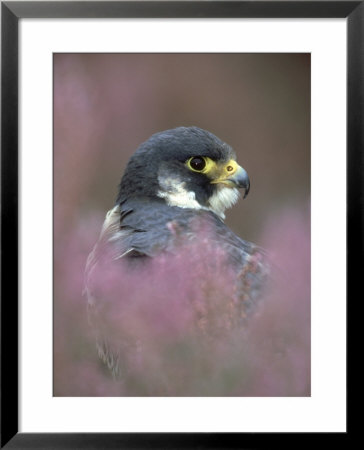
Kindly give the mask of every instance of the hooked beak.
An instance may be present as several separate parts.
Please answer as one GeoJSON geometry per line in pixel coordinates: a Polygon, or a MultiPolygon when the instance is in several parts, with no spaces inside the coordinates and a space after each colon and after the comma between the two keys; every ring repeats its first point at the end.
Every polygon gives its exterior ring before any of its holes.
{"type": "Polygon", "coordinates": [[[227,164],[223,169],[222,174],[211,182],[213,184],[223,184],[229,187],[234,188],[245,188],[244,199],[248,195],[250,188],[250,182],[249,177],[245,169],[238,165],[234,160],[230,160],[227,164]]]}
{"type": "Polygon", "coordinates": [[[238,167],[234,174],[228,177],[226,180],[232,183],[238,188],[243,188],[245,189],[244,198],[248,195],[250,188],[250,182],[248,174],[245,169],[244,169],[240,166],[238,166],[238,167]]]}

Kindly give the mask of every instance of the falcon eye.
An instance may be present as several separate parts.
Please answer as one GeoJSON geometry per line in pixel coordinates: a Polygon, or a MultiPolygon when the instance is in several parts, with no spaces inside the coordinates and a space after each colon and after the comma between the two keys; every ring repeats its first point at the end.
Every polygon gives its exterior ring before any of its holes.
{"type": "Polygon", "coordinates": [[[191,171],[200,173],[205,174],[209,174],[213,171],[216,166],[216,163],[212,159],[207,156],[196,156],[189,158],[185,163],[185,164],[191,171]]]}
{"type": "Polygon", "coordinates": [[[206,162],[204,158],[202,157],[194,157],[189,160],[189,164],[191,168],[195,171],[202,171],[206,166],[206,162]]]}

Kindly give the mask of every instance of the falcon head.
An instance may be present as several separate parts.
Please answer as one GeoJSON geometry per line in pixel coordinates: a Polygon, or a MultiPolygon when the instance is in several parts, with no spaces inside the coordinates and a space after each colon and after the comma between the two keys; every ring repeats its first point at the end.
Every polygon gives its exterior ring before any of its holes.
{"type": "Polygon", "coordinates": [[[164,201],[169,205],[184,208],[211,210],[221,218],[225,218],[224,211],[236,203],[239,197],[239,188],[245,189],[244,199],[249,192],[250,184],[248,174],[236,161],[236,156],[232,148],[211,133],[197,127],[180,127],[158,133],[152,136],[139,147],[129,161],[121,181],[117,203],[119,204],[128,199],[137,198],[164,201]]]}

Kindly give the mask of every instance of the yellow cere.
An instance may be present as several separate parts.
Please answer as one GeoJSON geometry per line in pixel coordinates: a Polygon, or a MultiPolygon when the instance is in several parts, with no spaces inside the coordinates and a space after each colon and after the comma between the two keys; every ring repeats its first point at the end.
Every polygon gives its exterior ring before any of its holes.
{"type": "Polygon", "coordinates": [[[197,156],[189,158],[186,162],[187,166],[191,171],[206,174],[212,181],[212,183],[217,183],[233,175],[237,170],[239,166],[236,161],[232,159],[227,162],[221,163],[217,163],[209,157],[203,156],[197,156]],[[192,166],[191,162],[197,158],[203,160],[205,164],[202,169],[197,169],[192,166]]]}
{"type": "Polygon", "coordinates": [[[235,174],[239,167],[239,166],[235,160],[231,160],[226,163],[222,164],[224,165],[217,166],[217,170],[215,172],[211,182],[212,184],[216,184],[221,183],[228,184],[229,180],[230,177],[235,174]]]}
{"type": "Polygon", "coordinates": [[[235,160],[230,160],[224,167],[224,169],[226,172],[228,176],[230,176],[234,174],[237,170],[239,166],[235,160]]]}

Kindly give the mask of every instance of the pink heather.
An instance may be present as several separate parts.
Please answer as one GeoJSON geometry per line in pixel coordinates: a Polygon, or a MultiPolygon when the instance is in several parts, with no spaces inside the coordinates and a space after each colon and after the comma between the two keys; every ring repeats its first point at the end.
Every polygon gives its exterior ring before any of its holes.
{"type": "Polygon", "coordinates": [[[299,210],[288,210],[269,221],[260,242],[270,253],[273,267],[272,278],[254,315],[243,325],[237,319],[237,304],[233,300],[234,273],[227,264],[227,255],[211,247],[207,227],[196,231],[204,236],[197,245],[189,245],[173,257],[160,256],[144,269],[129,271],[121,261],[119,266],[96,273],[92,284],[100,300],[88,319],[86,297],[82,295],[86,258],[98,236],[100,216],[80,222],[70,231],[64,234],[65,239],[55,241],[54,390],[55,396],[310,396],[310,230],[308,212],[299,210]],[[107,338],[109,345],[120,353],[121,380],[114,380],[107,369],[98,359],[94,339],[97,334],[107,338]]]}

